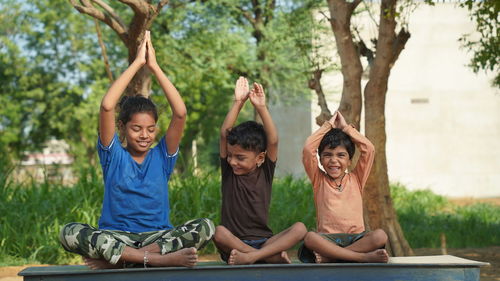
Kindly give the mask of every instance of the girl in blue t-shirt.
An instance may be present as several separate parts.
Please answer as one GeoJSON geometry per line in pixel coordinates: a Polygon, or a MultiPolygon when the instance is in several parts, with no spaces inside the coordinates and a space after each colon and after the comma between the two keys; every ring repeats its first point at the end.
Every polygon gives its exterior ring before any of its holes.
{"type": "Polygon", "coordinates": [[[105,189],[101,215],[98,229],[85,224],[77,223],[66,224],[61,231],[60,240],[66,250],[83,256],[86,264],[92,269],[113,268],[130,265],[157,266],[194,266],[197,262],[197,250],[204,246],[212,238],[214,231],[214,224],[208,219],[193,220],[174,228],[171,224],[169,218],[170,211],[168,195],[168,181],[173,170],[178,153],[178,149],[186,119],[186,107],[179,93],[163,72],[157,63],[149,32],[147,30],[143,41],[139,47],[136,58],[128,68],[111,86],[101,102],[99,120],[99,134],[97,147],[103,174],[105,189]],[[140,96],[124,97],[120,103],[120,113],[115,124],[115,109],[122,94],[133,77],[145,65],[154,74],[163,90],[172,110],[172,118],[166,133],[154,148],[151,148],[158,132],[157,127],[158,114],[155,106],[150,99],[140,96]],[[115,131],[116,126],[127,145],[122,146],[115,131]]]}

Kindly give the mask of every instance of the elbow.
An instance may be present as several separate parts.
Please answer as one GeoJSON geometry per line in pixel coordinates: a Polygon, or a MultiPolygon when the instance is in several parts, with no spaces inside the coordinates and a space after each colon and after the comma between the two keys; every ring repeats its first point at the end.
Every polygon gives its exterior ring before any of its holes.
{"type": "Polygon", "coordinates": [[[182,109],[184,110],[177,111],[173,113],[172,118],[180,121],[185,121],[187,117],[187,111],[186,109],[182,109]]]}
{"type": "Polygon", "coordinates": [[[109,112],[114,110],[115,106],[116,105],[112,105],[103,101],[104,102],[101,102],[100,108],[101,112],[109,112]]]}
{"type": "Polygon", "coordinates": [[[270,146],[278,146],[279,140],[277,137],[275,138],[271,138],[267,140],[267,145],[270,146]]]}

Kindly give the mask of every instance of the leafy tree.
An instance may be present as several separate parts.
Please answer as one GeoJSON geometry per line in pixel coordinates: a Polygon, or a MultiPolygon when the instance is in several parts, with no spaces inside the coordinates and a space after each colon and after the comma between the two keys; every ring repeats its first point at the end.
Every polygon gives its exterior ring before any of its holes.
{"type": "MultiPolygon", "coordinates": [[[[413,253],[400,227],[391,199],[387,172],[385,118],[385,99],[391,70],[410,37],[410,33],[404,23],[402,16],[407,14],[413,9],[415,4],[410,1],[384,0],[380,1],[379,15],[376,25],[378,32],[376,38],[370,38],[373,43],[373,48],[365,43],[351,23],[351,19],[363,1],[359,0],[350,1],[338,0],[327,0],[330,15],[328,19],[335,38],[337,52],[340,59],[343,82],[342,96],[339,109],[348,121],[359,127],[362,105],[362,92],[364,96],[365,124],[365,133],[375,146],[376,152],[374,163],[371,174],[366,185],[364,198],[365,208],[365,222],[370,229],[383,228],[389,237],[388,250],[394,256],[410,255],[413,253]],[[369,66],[368,81],[363,91],[361,81],[363,70],[360,56],[365,56],[369,66]]],[[[325,113],[323,117],[329,117],[325,113]]],[[[318,120],[321,124],[323,120],[318,120]]]]}
{"type": "Polygon", "coordinates": [[[492,82],[495,87],[500,87],[500,69],[499,65],[500,55],[500,46],[499,23],[500,5],[499,1],[492,0],[478,1],[468,0],[460,3],[460,7],[466,7],[469,11],[470,18],[476,23],[476,29],[479,34],[479,38],[477,40],[474,35],[468,34],[463,36],[459,39],[463,46],[474,53],[469,66],[477,73],[482,69],[487,71],[491,71],[495,76],[492,82]]]}

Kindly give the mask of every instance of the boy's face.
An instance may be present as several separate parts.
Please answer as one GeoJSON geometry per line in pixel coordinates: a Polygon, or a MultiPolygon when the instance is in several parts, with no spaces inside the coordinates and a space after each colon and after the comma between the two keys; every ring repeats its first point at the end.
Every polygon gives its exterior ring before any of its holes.
{"type": "Polygon", "coordinates": [[[127,150],[132,153],[141,154],[147,152],[155,140],[157,129],[155,120],[152,114],[145,112],[141,112],[133,115],[129,122],[126,123],[123,129],[124,131],[127,143],[127,150]]]}
{"type": "Polygon", "coordinates": [[[227,160],[232,168],[235,175],[244,175],[249,173],[253,171],[264,162],[265,158],[265,152],[258,153],[248,150],[243,149],[240,145],[237,144],[233,145],[227,144],[227,160]]]}
{"type": "Polygon", "coordinates": [[[320,153],[320,161],[326,173],[331,177],[335,179],[341,178],[345,173],[345,172],[351,163],[348,152],[344,146],[338,146],[333,149],[327,147],[320,153]]]}

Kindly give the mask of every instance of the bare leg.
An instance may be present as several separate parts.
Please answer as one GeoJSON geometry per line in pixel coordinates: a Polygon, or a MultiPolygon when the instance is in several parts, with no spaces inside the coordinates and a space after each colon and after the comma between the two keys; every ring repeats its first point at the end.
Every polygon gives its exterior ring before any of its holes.
{"type": "MultiPolygon", "coordinates": [[[[196,248],[192,247],[190,248],[186,248],[173,252],[162,255],[158,252],[148,252],[147,257],[149,266],[171,266],[176,267],[180,266],[189,267],[196,265],[198,257],[196,248]]],[[[86,265],[93,269],[99,269],[120,268],[123,262],[127,262],[141,264],[144,262],[145,251],[144,248],[138,249],[126,246],[117,264],[114,265],[105,260],[99,259],[84,258],[86,265]]]]}
{"type": "MultiPolygon", "coordinates": [[[[216,227],[214,236],[213,240],[217,248],[228,255],[232,252],[233,248],[240,252],[247,253],[247,252],[256,251],[256,249],[248,245],[243,242],[237,237],[232,234],[228,229],[220,225],[216,227]]],[[[229,257],[227,262],[229,265],[229,257]]]]}
{"type": "Polygon", "coordinates": [[[232,249],[228,264],[252,264],[260,260],[265,260],[266,262],[281,263],[292,263],[285,251],[290,248],[301,240],[307,232],[306,228],[303,223],[297,222],[291,227],[272,237],[265,243],[261,249],[254,251],[246,252],[242,252],[236,249],[232,249]]]}
{"type": "Polygon", "coordinates": [[[337,260],[344,260],[358,262],[363,262],[384,263],[388,262],[388,256],[387,252],[383,249],[374,250],[369,252],[363,253],[357,252],[347,248],[343,248],[325,239],[317,233],[313,232],[308,232],[304,240],[305,246],[313,251],[314,251],[318,263],[331,262],[337,260]]]}
{"type": "Polygon", "coordinates": [[[346,248],[356,252],[366,253],[374,250],[379,249],[384,246],[387,242],[388,238],[386,233],[381,229],[376,229],[365,234],[365,236],[352,244],[344,248],[346,248]]]}

